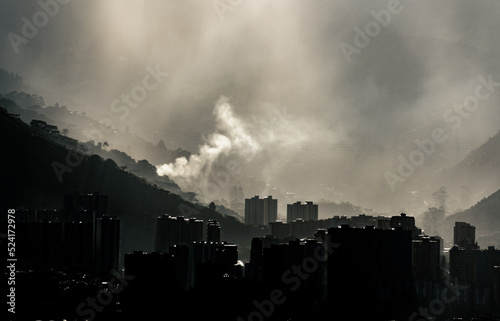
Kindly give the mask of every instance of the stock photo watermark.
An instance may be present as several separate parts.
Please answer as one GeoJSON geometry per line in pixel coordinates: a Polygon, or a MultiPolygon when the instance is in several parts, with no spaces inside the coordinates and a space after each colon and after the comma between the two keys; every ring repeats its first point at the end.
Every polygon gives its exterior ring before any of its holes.
{"type": "Polygon", "coordinates": [[[91,321],[95,318],[96,314],[103,311],[105,307],[112,303],[114,299],[113,295],[117,295],[121,293],[129,283],[127,282],[134,280],[135,276],[126,275],[126,274],[122,276],[121,274],[114,270],[111,272],[114,276],[109,282],[106,289],[103,289],[98,292],[95,297],[87,297],[85,301],[80,303],[76,308],[77,313],[80,317],[84,317],[88,320],[91,321]]]}
{"type": "Polygon", "coordinates": [[[438,294],[439,298],[433,299],[429,304],[427,308],[421,307],[419,308],[418,312],[415,312],[410,316],[408,321],[430,321],[434,320],[439,316],[444,313],[447,304],[451,304],[457,300],[460,294],[460,290],[465,290],[468,286],[459,285],[456,278],[454,284],[446,281],[446,287],[438,294]],[[450,289],[453,295],[449,296],[450,289]]]}
{"type": "Polygon", "coordinates": [[[7,238],[7,256],[6,262],[7,264],[6,269],[8,272],[7,285],[9,286],[7,289],[8,294],[7,297],[8,312],[14,314],[16,313],[16,266],[17,261],[16,254],[16,216],[15,218],[16,210],[14,209],[7,209],[7,234],[5,235],[7,238]]]}
{"type": "MultiPolygon", "coordinates": [[[[326,261],[327,257],[324,253],[324,247],[320,243],[315,249],[312,257],[307,257],[303,259],[300,265],[294,265],[283,273],[281,277],[282,284],[289,286],[286,290],[293,292],[299,289],[303,281],[308,279],[310,275],[317,271],[319,264],[326,261]]],[[[269,292],[269,299],[265,299],[260,302],[255,299],[252,303],[255,308],[253,311],[248,314],[246,318],[239,316],[235,319],[238,321],[250,321],[257,320],[262,321],[272,316],[278,306],[284,303],[288,299],[284,289],[276,288],[269,292]]],[[[341,245],[337,243],[331,243],[326,249],[326,254],[332,254],[341,245]]]]}
{"type": "MultiPolygon", "coordinates": [[[[122,123],[129,115],[131,109],[137,109],[140,103],[145,101],[148,95],[148,93],[158,88],[165,78],[169,76],[169,73],[161,70],[161,66],[157,64],[154,69],[150,66],[146,66],[146,74],[142,79],[141,83],[133,87],[126,93],[121,93],[120,97],[113,100],[109,107],[110,111],[114,114],[121,114],[118,117],[122,123]]],[[[99,141],[104,138],[104,133],[110,133],[114,131],[116,127],[112,118],[110,117],[104,117],[99,123],[99,129],[93,129],[89,131],[83,131],[83,134],[89,138],[99,141]]]]}
{"type": "Polygon", "coordinates": [[[463,120],[469,118],[472,112],[478,110],[482,101],[488,100],[495,91],[495,87],[500,86],[500,82],[494,81],[491,74],[486,79],[482,76],[477,77],[477,84],[474,91],[474,95],[470,95],[464,98],[462,103],[458,103],[449,108],[442,114],[442,119],[451,126],[448,128],[437,127],[432,130],[429,137],[422,140],[414,140],[416,148],[410,152],[406,159],[401,155],[398,156],[399,165],[396,173],[389,171],[384,172],[384,177],[391,191],[394,192],[397,184],[405,182],[416,170],[419,166],[423,165],[427,158],[431,157],[436,151],[439,144],[443,144],[449,138],[448,134],[460,128],[463,124],[463,120]]]}
{"type": "MultiPolygon", "coordinates": [[[[231,182],[234,177],[240,175],[242,171],[241,163],[235,160],[229,160],[226,165],[219,169],[214,173],[210,173],[208,179],[196,192],[205,199],[214,199],[225,189],[229,187],[231,182]]],[[[265,143],[272,142],[277,132],[290,126],[290,121],[296,118],[296,116],[287,112],[287,108],[283,107],[282,111],[275,107],[269,109],[268,117],[262,117],[258,119],[255,116],[254,119],[260,126],[258,141],[265,143]]],[[[255,154],[253,154],[245,160],[248,162],[252,161],[255,154]]],[[[265,195],[267,192],[267,187],[262,191],[261,195],[265,195]]]]}
{"type": "MultiPolygon", "coordinates": [[[[140,105],[140,103],[146,100],[148,93],[158,88],[163,81],[170,73],[162,71],[158,63],[154,68],[150,66],[146,67],[146,74],[142,79],[141,83],[133,87],[128,93],[121,93],[120,98],[115,98],[111,103],[109,109],[116,114],[122,113],[119,118],[122,123],[130,114],[130,109],[137,109],[140,105]]],[[[65,162],[63,163],[56,161],[52,162],[51,166],[59,182],[62,183],[64,174],[72,172],[74,168],[80,165],[84,157],[84,153],[85,149],[83,144],[77,144],[76,148],[69,150],[65,158],[65,162]]],[[[97,142],[103,140],[105,135],[111,133],[116,130],[116,125],[110,117],[105,117],[99,123],[99,128],[93,129],[88,131],[84,130],[82,132],[86,137],[97,142]]]]}
{"type": "Polygon", "coordinates": [[[34,13],[31,20],[24,16],[21,19],[22,23],[21,30],[21,35],[13,32],[8,33],[7,37],[15,53],[18,54],[20,50],[19,47],[23,44],[25,45],[29,43],[29,40],[37,36],[40,30],[48,24],[51,18],[55,17],[59,12],[61,8],[61,5],[66,5],[73,0],[41,0],[37,2],[40,9],[34,13]]]}
{"type": "Polygon", "coordinates": [[[376,37],[382,32],[383,28],[387,28],[391,22],[394,16],[398,15],[402,12],[404,8],[400,1],[401,0],[389,0],[386,5],[386,9],[382,9],[378,11],[371,10],[370,14],[374,19],[367,22],[362,30],[357,26],[353,29],[355,34],[353,40],[353,44],[347,43],[343,41],[339,45],[341,51],[348,64],[353,60],[352,56],[361,54],[362,50],[368,46],[372,41],[376,37]]]}

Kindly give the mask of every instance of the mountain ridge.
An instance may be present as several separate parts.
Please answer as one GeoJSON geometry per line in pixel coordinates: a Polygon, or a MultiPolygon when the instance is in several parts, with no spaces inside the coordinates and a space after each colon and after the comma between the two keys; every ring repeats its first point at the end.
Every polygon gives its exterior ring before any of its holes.
{"type": "Polygon", "coordinates": [[[488,196],[496,192],[500,187],[500,130],[497,134],[490,138],[485,142],[472,150],[459,162],[443,172],[439,179],[442,181],[444,186],[452,186],[464,189],[466,193],[473,195],[463,195],[465,198],[480,199],[488,196]]]}
{"type": "Polygon", "coordinates": [[[122,252],[126,253],[139,249],[146,251],[153,251],[155,225],[157,216],[166,213],[173,216],[201,214],[204,219],[217,218],[221,226],[221,235],[226,241],[238,244],[243,249],[250,244],[251,237],[262,233],[243,224],[235,218],[215,212],[207,213],[207,208],[185,200],[181,196],[162,189],[131,173],[123,170],[111,159],[104,160],[101,156],[95,155],[90,156],[63,146],[41,134],[15,116],[8,114],[4,108],[0,108],[0,133],[3,138],[5,157],[0,158],[0,178],[3,183],[0,192],[2,196],[1,208],[62,209],[64,195],[76,191],[88,193],[97,191],[109,197],[109,214],[118,216],[122,222],[122,252]],[[60,181],[53,165],[57,162],[64,170],[60,173],[60,181]]]}
{"type": "Polygon", "coordinates": [[[484,198],[469,209],[450,215],[445,218],[444,223],[447,227],[449,238],[452,239],[454,222],[466,222],[476,227],[476,240],[482,248],[484,248],[489,245],[493,245],[500,249],[500,231],[498,231],[498,226],[500,226],[500,189],[494,193],[484,198]]]}

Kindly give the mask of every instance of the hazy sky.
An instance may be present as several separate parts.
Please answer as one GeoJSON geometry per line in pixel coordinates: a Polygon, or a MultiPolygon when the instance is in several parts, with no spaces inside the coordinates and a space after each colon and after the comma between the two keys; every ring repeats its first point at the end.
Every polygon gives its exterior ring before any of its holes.
{"type": "Polygon", "coordinates": [[[206,179],[214,165],[233,160],[242,168],[237,177],[252,176],[297,195],[301,199],[342,199],[383,210],[405,209],[409,202],[395,200],[411,191],[420,191],[419,207],[436,188],[426,183],[430,174],[458,163],[466,153],[500,130],[499,96],[500,88],[490,84],[500,80],[498,57],[500,50],[500,3],[496,1],[438,1],[220,0],[122,0],[22,1],[0,0],[2,9],[0,13],[0,67],[23,76],[26,82],[49,93],[48,103],[60,102],[75,110],[85,111],[96,118],[109,117],[130,126],[131,131],[152,141],[164,140],[169,148],[181,147],[208,157],[195,172],[188,159],[184,166],[195,174],[169,173],[181,180],[206,179]],[[445,136],[405,180],[393,182],[394,192],[387,180],[388,171],[398,176],[398,165],[419,147],[415,142],[432,139],[435,129],[443,129],[445,136]],[[474,107],[476,89],[482,80],[490,83],[479,91],[482,100],[474,107]],[[223,111],[230,112],[231,121],[221,119],[223,111]],[[464,102],[471,104],[470,111],[456,105],[464,102]]]}

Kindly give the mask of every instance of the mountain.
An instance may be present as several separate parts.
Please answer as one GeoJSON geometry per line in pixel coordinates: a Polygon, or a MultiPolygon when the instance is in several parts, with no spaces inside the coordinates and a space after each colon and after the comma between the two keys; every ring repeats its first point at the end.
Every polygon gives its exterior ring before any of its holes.
{"type": "MultiPolygon", "coordinates": [[[[262,233],[239,222],[236,218],[223,215],[212,211],[207,214],[208,209],[185,200],[178,195],[162,189],[131,173],[123,170],[111,159],[104,159],[97,155],[85,155],[76,148],[70,149],[51,139],[49,135],[41,133],[14,116],[6,112],[5,108],[0,108],[0,133],[2,138],[3,156],[0,161],[1,205],[2,209],[23,207],[34,209],[52,208],[63,209],[63,196],[74,191],[89,192],[97,191],[109,196],[109,214],[122,218],[122,237],[121,247],[123,254],[138,249],[150,252],[153,248],[156,217],[162,214],[193,216],[202,215],[204,219],[215,218],[219,220],[221,227],[221,236],[224,240],[238,244],[243,248],[250,245],[251,237],[262,233]]],[[[61,140],[69,139],[61,135],[61,140]]],[[[57,128],[48,124],[48,128],[57,128]]],[[[2,100],[1,105],[8,101],[2,100]]],[[[37,123],[43,125],[44,121],[37,123]]]]}
{"type": "MultiPolygon", "coordinates": [[[[47,138],[56,142],[70,149],[80,145],[82,152],[90,155],[93,154],[103,157],[105,159],[111,159],[117,163],[117,165],[161,187],[169,191],[185,196],[190,199],[195,199],[193,193],[184,193],[176,183],[171,180],[166,176],[161,177],[157,175],[155,166],[154,166],[144,159],[137,162],[127,154],[121,151],[114,149],[106,150],[109,145],[106,141],[105,143],[91,141],[82,144],[76,140],[66,136],[68,129],[64,128],[62,136],[59,132],[54,135],[48,135],[47,138]]],[[[44,129],[49,124],[59,123],[48,117],[42,112],[43,98],[33,94],[12,92],[6,95],[0,95],[0,103],[5,107],[8,112],[18,115],[20,119],[27,123],[35,122],[44,128],[38,128],[38,134],[44,134],[44,129]],[[15,100],[10,100],[5,98],[12,98],[15,100]]],[[[61,109],[61,114],[68,110],[64,107],[50,107],[45,109],[53,108],[57,109],[61,109]]]]}
{"type": "Polygon", "coordinates": [[[482,249],[490,245],[500,248],[500,231],[497,229],[500,224],[500,190],[497,190],[496,192],[478,202],[473,206],[466,210],[460,211],[451,215],[444,217],[444,212],[434,208],[430,209],[427,213],[427,223],[424,219],[423,225],[432,226],[438,233],[442,237],[447,241],[447,245],[451,246],[453,238],[453,228],[456,222],[466,222],[476,227],[476,240],[482,249]],[[437,217],[442,214],[441,218],[437,217]]]}
{"type": "Polygon", "coordinates": [[[482,249],[489,245],[493,245],[498,248],[500,248],[500,232],[498,228],[500,225],[500,190],[496,191],[496,192],[480,201],[475,205],[468,209],[449,216],[445,219],[445,223],[449,230],[453,231],[454,222],[467,222],[476,227],[476,240],[482,249]]]}
{"type": "Polygon", "coordinates": [[[440,178],[441,184],[449,188],[454,188],[456,192],[460,195],[461,200],[464,204],[471,199],[481,199],[497,191],[500,187],[500,130],[495,136],[491,137],[484,143],[470,152],[465,158],[455,165],[444,172],[440,178]]]}
{"type": "MultiPolygon", "coordinates": [[[[34,119],[42,120],[65,130],[68,136],[81,141],[87,141],[94,140],[95,143],[107,143],[112,147],[128,154],[137,159],[146,159],[155,164],[160,164],[172,162],[177,158],[182,156],[189,157],[191,153],[181,148],[173,149],[166,148],[164,141],[160,140],[156,145],[137,136],[131,132],[128,126],[120,122],[113,122],[109,124],[109,119],[98,121],[89,116],[84,112],[78,112],[70,110],[67,106],[61,106],[57,103],[53,106],[45,105],[45,101],[43,97],[39,95],[25,92],[21,90],[7,91],[1,91],[2,88],[24,88],[16,85],[15,80],[18,79],[23,80],[20,76],[10,74],[0,68],[0,82],[3,74],[5,77],[3,87],[0,85],[0,99],[12,100],[19,108],[13,107],[12,104],[4,104],[9,112],[19,114],[21,119],[27,123],[34,119]],[[9,81],[13,84],[9,87],[9,81]]],[[[23,85],[27,88],[31,87],[23,85]]]]}

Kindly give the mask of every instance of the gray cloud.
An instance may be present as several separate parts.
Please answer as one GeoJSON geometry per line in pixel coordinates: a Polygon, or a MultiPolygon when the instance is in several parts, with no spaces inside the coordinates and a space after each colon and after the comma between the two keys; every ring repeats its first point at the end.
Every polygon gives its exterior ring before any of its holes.
{"type": "MultiPolygon", "coordinates": [[[[460,102],[474,90],[474,82],[478,76],[491,74],[500,80],[497,57],[500,50],[498,37],[500,5],[493,1],[401,1],[402,12],[392,16],[389,24],[348,62],[340,49],[341,42],[354,45],[355,27],[362,29],[374,18],[369,11],[387,10],[389,1],[263,1],[245,0],[226,13],[222,22],[211,1],[74,0],[63,7],[37,35],[15,53],[6,36],[0,42],[2,67],[21,74],[30,83],[52,93],[49,102],[58,100],[98,118],[108,116],[111,101],[134,86],[142,78],[146,66],[160,64],[170,75],[126,120],[132,131],[151,140],[163,139],[172,149],[181,146],[201,155],[204,140],[171,135],[166,133],[200,133],[206,137],[218,131],[213,109],[221,95],[228,97],[232,107],[251,137],[263,146],[250,164],[243,161],[244,173],[308,198],[338,198],[340,193],[347,200],[385,210],[396,210],[406,205],[406,190],[426,190],[426,176],[457,161],[468,152],[468,147],[480,143],[499,130],[498,95],[494,95],[456,131],[441,150],[409,179],[398,193],[390,193],[383,176],[384,171],[394,169],[399,155],[405,155],[414,148],[414,140],[427,138],[434,127],[447,125],[442,118],[443,113],[455,103],[460,102]],[[293,117],[285,126],[277,126],[271,110],[285,111],[293,117]],[[262,140],[262,132],[274,135],[271,141],[262,140]],[[154,129],[154,136],[144,128],[154,129]]],[[[37,1],[3,3],[1,34],[21,33],[23,15],[29,18],[39,9],[37,1]]]]}

